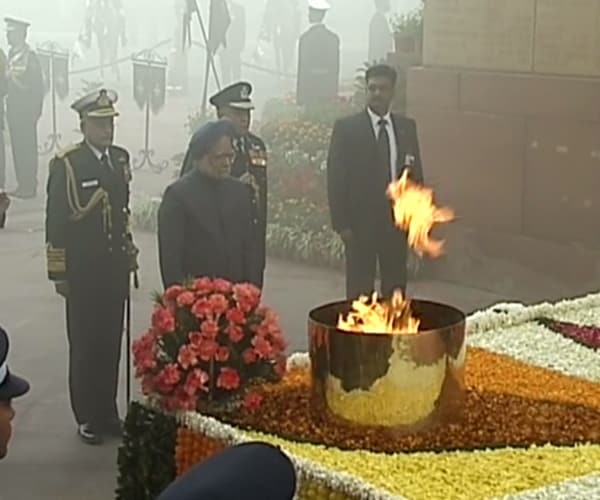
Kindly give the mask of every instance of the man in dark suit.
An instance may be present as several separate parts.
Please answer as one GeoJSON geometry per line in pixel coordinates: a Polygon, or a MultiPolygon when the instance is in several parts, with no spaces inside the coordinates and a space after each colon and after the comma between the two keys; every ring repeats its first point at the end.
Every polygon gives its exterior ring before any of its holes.
{"type": "Polygon", "coordinates": [[[71,402],[80,437],[86,444],[100,444],[105,436],[120,436],[121,428],[116,402],[125,302],[129,294],[130,272],[134,270],[136,250],[129,231],[130,159],[126,149],[113,145],[116,93],[104,89],[83,97],[72,104],[72,109],[79,113],[84,141],[66,148],[51,161],[47,189],[46,223],[47,265],[49,279],[54,282],[57,292],[66,298],[67,332],[69,343],[69,381],[71,402]]]}
{"type": "Polygon", "coordinates": [[[375,0],[376,11],[371,20],[369,27],[369,42],[368,61],[372,63],[385,61],[389,53],[393,51],[393,38],[386,15],[390,10],[390,0],[375,0]]]}
{"type": "Polygon", "coordinates": [[[338,35],[327,28],[323,23],[326,13],[330,7],[329,3],[325,0],[309,0],[309,20],[311,27],[300,37],[298,53],[297,104],[305,106],[314,106],[320,103],[334,99],[338,96],[340,66],[340,41],[338,35]]]}
{"type": "Polygon", "coordinates": [[[42,70],[36,54],[26,42],[29,23],[9,18],[5,18],[7,33],[7,38],[10,48],[8,55],[8,81],[6,105],[7,120],[9,128],[15,170],[18,186],[13,195],[22,198],[34,198],[37,192],[38,150],[37,125],[42,113],[44,93],[44,84],[42,70]]]}
{"type": "Polygon", "coordinates": [[[407,167],[412,180],[422,183],[423,177],[416,125],[413,120],[390,112],[397,78],[396,70],[386,65],[376,65],[369,68],[366,74],[367,107],[365,111],[339,120],[335,123],[330,146],[327,166],[329,203],[333,228],[344,241],[346,257],[346,278],[347,298],[351,299],[373,292],[377,261],[380,269],[382,294],[389,298],[397,288],[405,291],[407,276],[407,245],[406,234],[394,226],[391,202],[385,192],[391,181],[398,179],[407,167]]]}
{"type": "Polygon", "coordinates": [[[253,212],[252,195],[246,184],[230,176],[231,167],[235,156],[232,142],[236,135],[235,127],[230,120],[221,120],[204,125],[192,137],[185,160],[192,167],[183,176],[168,187],[163,196],[158,215],[158,232],[161,275],[165,288],[192,278],[201,277],[221,278],[234,282],[249,282],[260,287],[261,275],[258,263],[253,212]]]}

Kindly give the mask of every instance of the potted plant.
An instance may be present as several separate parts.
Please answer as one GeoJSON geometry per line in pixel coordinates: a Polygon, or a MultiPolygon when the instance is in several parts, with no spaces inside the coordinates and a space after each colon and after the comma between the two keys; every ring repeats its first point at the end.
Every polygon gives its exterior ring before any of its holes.
{"type": "Polygon", "coordinates": [[[392,25],[395,43],[395,48],[397,53],[414,53],[421,50],[423,31],[423,14],[424,6],[422,2],[420,7],[410,12],[394,16],[392,20],[392,25]]]}

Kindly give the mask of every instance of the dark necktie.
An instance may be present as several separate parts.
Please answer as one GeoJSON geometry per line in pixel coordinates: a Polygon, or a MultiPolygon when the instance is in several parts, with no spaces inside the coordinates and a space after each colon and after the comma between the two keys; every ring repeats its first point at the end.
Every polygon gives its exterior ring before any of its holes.
{"type": "Polygon", "coordinates": [[[378,149],[380,154],[382,167],[385,169],[388,178],[391,178],[391,153],[389,139],[389,135],[387,130],[387,126],[388,122],[385,118],[382,118],[378,121],[379,129],[377,140],[378,144],[378,149]]]}
{"type": "Polygon", "coordinates": [[[110,164],[108,155],[105,153],[103,153],[100,159],[100,161],[104,168],[106,168],[110,170],[112,168],[110,164]]]}

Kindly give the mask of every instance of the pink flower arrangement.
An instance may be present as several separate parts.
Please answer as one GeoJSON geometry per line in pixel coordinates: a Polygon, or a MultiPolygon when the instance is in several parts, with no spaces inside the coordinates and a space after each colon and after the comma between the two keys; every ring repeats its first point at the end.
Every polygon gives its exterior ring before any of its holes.
{"type": "Polygon", "coordinates": [[[200,278],[184,286],[172,286],[157,298],[150,329],[132,345],[136,378],[141,380],[143,394],[157,399],[165,410],[195,410],[201,408],[204,402],[227,402],[239,395],[243,408],[256,410],[261,401],[259,396],[244,393],[254,382],[279,380],[285,372],[285,351],[287,344],[282,334],[277,315],[270,309],[260,305],[261,294],[259,289],[249,284],[234,284],[221,279],[200,278]]]}
{"type": "Polygon", "coordinates": [[[547,318],[539,318],[538,322],[550,330],[566,337],[589,348],[600,350],[600,328],[595,326],[579,325],[572,323],[554,320],[547,318]]]}

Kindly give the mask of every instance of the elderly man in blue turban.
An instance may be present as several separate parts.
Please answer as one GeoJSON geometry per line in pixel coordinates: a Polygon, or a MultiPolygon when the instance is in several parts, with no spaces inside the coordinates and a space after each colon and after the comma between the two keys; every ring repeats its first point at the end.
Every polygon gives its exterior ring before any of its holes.
{"type": "Polygon", "coordinates": [[[232,140],[235,136],[235,126],[228,120],[220,120],[203,125],[192,137],[184,162],[187,173],[168,187],[163,196],[158,215],[159,258],[162,278],[165,288],[198,277],[222,278],[235,283],[247,282],[259,286],[261,273],[252,216],[252,197],[246,185],[230,176],[231,167],[234,157],[232,140]]]}

